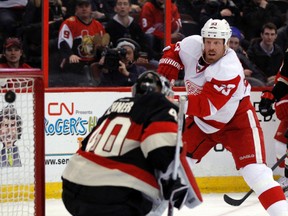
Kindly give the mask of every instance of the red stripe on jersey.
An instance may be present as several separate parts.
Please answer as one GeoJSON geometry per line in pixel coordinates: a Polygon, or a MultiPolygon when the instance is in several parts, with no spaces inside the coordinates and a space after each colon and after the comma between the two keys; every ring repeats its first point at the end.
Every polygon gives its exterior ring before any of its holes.
{"type": "Polygon", "coordinates": [[[282,76],[282,75],[278,77],[277,82],[280,78],[286,81],[286,85],[288,82],[288,77],[282,76]]]}
{"type": "MultiPolygon", "coordinates": [[[[140,138],[142,134],[142,129],[143,125],[140,125],[136,123],[132,122],[132,124],[126,136],[127,139],[135,140],[140,141],[140,138]]],[[[107,128],[108,124],[109,125],[111,121],[111,119],[107,119],[104,126],[100,132],[100,134],[103,134],[107,128]]],[[[117,135],[118,133],[119,132],[115,132],[115,130],[113,130],[114,132],[113,131],[112,135],[117,135]]],[[[121,129],[120,127],[119,129],[121,129]]]]}
{"type": "Polygon", "coordinates": [[[145,140],[145,139],[151,135],[159,133],[173,132],[177,133],[177,124],[174,122],[154,122],[150,124],[148,128],[146,128],[141,141],[145,140]]]}
{"type": "Polygon", "coordinates": [[[111,169],[117,169],[127,174],[134,176],[138,179],[139,179],[155,188],[159,189],[159,186],[154,176],[154,175],[151,174],[133,165],[129,164],[122,163],[117,161],[114,161],[110,159],[93,154],[95,153],[87,152],[83,151],[79,149],[77,153],[87,159],[104,167],[111,169]]]}
{"type": "Polygon", "coordinates": [[[130,139],[140,141],[140,138],[142,134],[142,130],[143,126],[142,128],[143,125],[140,125],[136,123],[132,122],[132,126],[130,128],[126,137],[128,139],[130,139]]]}
{"type": "Polygon", "coordinates": [[[258,198],[264,208],[267,210],[270,206],[279,201],[284,200],[286,201],[286,199],[281,187],[280,186],[276,186],[276,187],[271,188],[263,192],[258,198]]]}
{"type": "Polygon", "coordinates": [[[203,87],[201,94],[193,95],[194,94],[188,95],[188,105],[187,114],[189,115],[193,115],[199,117],[203,117],[208,116],[212,114],[212,112],[210,109],[210,105],[214,106],[217,110],[221,109],[230,99],[237,89],[241,79],[240,75],[235,78],[227,81],[221,81],[213,79],[209,82],[206,82],[203,87]]]}

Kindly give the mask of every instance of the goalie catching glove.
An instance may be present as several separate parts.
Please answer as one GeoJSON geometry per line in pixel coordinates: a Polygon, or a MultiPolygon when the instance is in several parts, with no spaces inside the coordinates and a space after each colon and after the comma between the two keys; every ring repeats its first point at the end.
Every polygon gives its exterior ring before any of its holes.
{"type": "Polygon", "coordinates": [[[177,44],[172,44],[169,46],[165,47],[163,51],[164,53],[162,57],[159,62],[159,65],[157,71],[160,74],[166,77],[169,81],[173,80],[177,80],[178,78],[179,71],[183,69],[183,65],[179,56],[179,48],[177,44]]]}
{"type": "Polygon", "coordinates": [[[270,91],[267,90],[262,92],[261,99],[259,106],[259,110],[261,115],[265,117],[270,116],[272,116],[274,113],[275,112],[272,106],[275,100],[274,96],[271,91],[270,91]]]}

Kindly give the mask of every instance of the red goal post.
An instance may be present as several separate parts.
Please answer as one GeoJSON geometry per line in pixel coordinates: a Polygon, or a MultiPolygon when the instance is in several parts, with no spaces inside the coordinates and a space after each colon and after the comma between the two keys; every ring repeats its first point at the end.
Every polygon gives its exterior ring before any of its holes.
{"type": "Polygon", "coordinates": [[[0,215],[35,216],[45,216],[45,166],[44,159],[45,155],[44,120],[44,91],[43,74],[41,70],[37,69],[0,69],[0,87],[1,91],[0,96],[0,167],[0,215]]]}

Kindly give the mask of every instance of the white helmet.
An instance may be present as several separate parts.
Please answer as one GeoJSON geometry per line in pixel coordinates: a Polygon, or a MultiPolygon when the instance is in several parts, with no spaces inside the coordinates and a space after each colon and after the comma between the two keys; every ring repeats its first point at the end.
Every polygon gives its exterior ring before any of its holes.
{"type": "Polygon", "coordinates": [[[218,19],[214,19],[214,21],[211,17],[205,24],[201,30],[201,34],[202,38],[213,38],[222,39],[222,37],[225,41],[226,46],[227,44],[227,43],[232,34],[232,32],[230,26],[226,20],[224,19],[220,20],[218,19]]]}

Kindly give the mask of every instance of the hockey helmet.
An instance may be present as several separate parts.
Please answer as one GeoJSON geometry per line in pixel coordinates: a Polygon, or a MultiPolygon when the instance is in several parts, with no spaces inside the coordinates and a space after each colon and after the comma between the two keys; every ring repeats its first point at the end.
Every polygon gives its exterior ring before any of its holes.
{"type": "Polygon", "coordinates": [[[228,22],[224,19],[220,20],[218,19],[214,19],[210,18],[205,24],[201,30],[201,34],[202,38],[207,38],[224,39],[225,41],[226,46],[227,44],[227,43],[232,34],[232,31],[228,22]]]}
{"type": "Polygon", "coordinates": [[[170,82],[163,76],[162,76],[154,71],[150,70],[148,70],[140,75],[135,83],[132,87],[132,96],[148,94],[152,92],[160,92],[166,96],[168,96],[172,97],[174,94],[173,90],[171,89],[170,82]]]}

